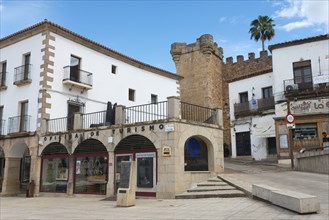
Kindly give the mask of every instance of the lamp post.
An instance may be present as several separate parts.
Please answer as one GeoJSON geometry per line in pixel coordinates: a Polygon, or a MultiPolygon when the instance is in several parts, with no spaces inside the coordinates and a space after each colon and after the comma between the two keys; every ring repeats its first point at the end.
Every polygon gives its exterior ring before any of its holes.
{"type": "MultiPolygon", "coordinates": [[[[294,168],[294,164],[293,151],[293,138],[292,129],[290,128],[288,128],[288,143],[289,151],[289,155],[291,162],[291,168],[294,168]]],[[[287,111],[288,115],[291,115],[290,104],[290,100],[288,97],[287,102],[287,111]]]]}

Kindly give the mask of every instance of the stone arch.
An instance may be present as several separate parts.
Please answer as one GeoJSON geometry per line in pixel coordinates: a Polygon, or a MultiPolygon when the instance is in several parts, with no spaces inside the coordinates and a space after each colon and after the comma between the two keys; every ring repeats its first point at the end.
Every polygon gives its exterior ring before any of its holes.
{"type": "Polygon", "coordinates": [[[8,155],[9,158],[22,158],[26,153],[30,154],[29,151],[28,147],[26,143],[22,141],[18,141],[20,142],[16,142],[11,148],[8,155]]]}
{"type": "Polygon", "coordinates": [[[69,154],[67,148],[62,144],[58,142],[53,142],[48,145],[42,150],[41,155],[45,155],[60,154],[69,154]]]}
{"type": "Polygon", "coordinates": [[[116,145],[115,150],[116,153],[124,151],[128,151],[145,150],[156,150],[155,146],[151,140],[150,140],[146,137],[142,135],[138,135],[134,134],[135,135],[130,135],[121,140],[121,141],[116,145]]]}
{"type": "MultiPolygon", "coordinates": [[[[215,146],[219,147],[220,146],[219,139],[218,137],[214,137],[211,133],[212,132],[208,132],[204,129],[199,129],[192,133],[188,131],[181,133],[180,138],[178,142],[178,146],[180,147],[180,155],[184,155],[185,144],[188,139],[192,137],[196,137],[203,141],[206,145],[208,153],[208,171],[213,171],[217,172],[217,165],[220,165],[219,166],[218,170],[222,165],[217,163],[221,163],[221,161],[218,161],[220,152],[215,151],[215,146]]],[[[184,163],[184,162],[185,161],[181,162],[184,163]]]]}
{"type": "Polygon", "coordinates": [[[73,154],[82,153],[99,152],[107,152],[107,149],[104,144],[100,141],[96,139],[88,139],[83,141],[75,148],[75,149],[73,154]]]}

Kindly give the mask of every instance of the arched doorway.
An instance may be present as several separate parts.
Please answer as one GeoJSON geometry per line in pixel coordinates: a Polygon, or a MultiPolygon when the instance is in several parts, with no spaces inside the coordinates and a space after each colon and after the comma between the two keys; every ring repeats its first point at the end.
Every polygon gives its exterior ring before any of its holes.
{"type": "Polygon", "coordinates": [[[108,153],[106,147],[99,141],[95,139],[89,139],[84,141],[78,145],[74,152],[75,163],[74,172],[74,193],[83,194],[99,194],[106,195],[106,187],[108,179],[108,153]]]}
{"type": "Polygon", "coordinates": [[[0,192],[2,192],[2,185],[4,177],[5,160],[5,157],[4,152],[1,146],[0,147],[0,192]]]}
{"type": "Polygon", "coordinates": [[[22,141],[17,142],[11,147],[5,162],[5,170],[4,174],[6,175],[3,182],[2,187],[2,191],[5,193],[13,193],[15,194],[26,191],[27,184],[29,183],[30,179],[31,156],[27,145],[22,141]]]}
{"type": "Polygon", "coordinates": [[[207,171],[209,170],[208,163],[208,150],[206,142],[201,139],[200,137],[196,136],[192,136],[186,140],[184,148],[184,162],[185,166],[184,170],[187,171],[207,171]]]}
{"type": "Polygon", "coordinates": [[[65,193],[67,192],[68,172],[68,159],[69,155],[67,150],[64,145],[58,142],[54,142],[45,147],[45,148],[42,152],[41,180],[40,187],[40,192],[50,192],[65,193]]]}
{"type": "Polygon", "coordinates": [[[155,189],[157,178],[156,160],[157,156],[156,153],[156,149],[153,143],[147,138],[141,135],[132,135],[125,138],[119,142],[115,149],[115,193],[119,186],[120,180],[120,176],[121,162],[135,160],[136,162],[136,173],[137,181],[136,196],[156,196],[155,189]]]}

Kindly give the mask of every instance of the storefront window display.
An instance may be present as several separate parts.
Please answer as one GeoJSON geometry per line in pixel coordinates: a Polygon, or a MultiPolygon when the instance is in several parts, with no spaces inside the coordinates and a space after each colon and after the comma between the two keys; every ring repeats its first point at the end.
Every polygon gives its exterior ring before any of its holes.
{"type": "Polygon", "coordinates": [[[59,192],[64,193],[67,191],[68,169],[68,158],[66,155],[62,155],[62,157],[58,156],[54,157],[55,156],[48,156],[43,157],[42,164],[42,172],[41,187],[41,191],[46,192],[59,192]]]}
{"type": "Polygon", "coordinates": [[[88,154],[89,155],[76,155],[75,166],[75,193],[82,193],[101,194],[106,194],[107,174],[107,169],[108,163],[107,158],[107,154],[96,155],[92,155],[88,154]]]}

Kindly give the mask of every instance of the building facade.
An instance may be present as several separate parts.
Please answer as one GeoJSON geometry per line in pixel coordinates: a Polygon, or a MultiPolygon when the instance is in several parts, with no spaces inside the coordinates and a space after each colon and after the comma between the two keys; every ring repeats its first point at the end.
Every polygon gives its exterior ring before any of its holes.
{"type": "Polygon", "coordinates": [[[329,129],[329,74],[328,70],[329,64],[329,35],[322,35],[268,46],[273,55],[273,85],[276,103],[275,108],[276,113],[275,118],[277,149],[279,162],[290,162],[289,160],[293,155],[302,150],[322,149],[323,145],[323,140],[322,133],[328,133],[329,129]],[[288,122],[286,117],[289,113],[293,115],[292,121],[288,122]]]}
{"type": "Polygon", "coordinates": [[[24,191],[28,183],[33,180],[35,184],[35,193],[98,194],[107,196],[114,195],[120,178],[119,165],[121,160],[137,160],[138,177],[148,176],[153,181],[147,180],[139,185],[141,195],[163,198],[173,198],[176,192],[181,192],[193,182],[214,175],[223,169],[223,161],[220,155],[222,138],[221,127],[218,119],[220,110],[199,107],[206,113],[203,117],[193,115],[188,109],[195,108],[186,103],[182,103],[176,98],[167,99],[167,97],[177,97],[180,91],[179,84],[181,76],[149,65],[136,60],[90,40],[58,25],[46,20],[40,23],[1,39],[1,50],[0,71],[1,75],[0,100],[1,137],[0,142],[0,177],[2,194],[16,194],[24,191]],[[197,152],[184,155],[190,145],[197,146],[197,152]],[[163,147],[173,153],[161,160],[163,147]],[[190,170],[201,171],[200,175],[193,175],[185,173],[190,170]],[[201,170],[196,170],[194,163],[203,165],[201,170]],[[213,130],[210,135],[202,130],[213,130]],[[182,135],[180,127],[188,132],[182,135]],[[201,125],[189,123],[197,120],[201,125]],[[171,176],[165,176],[166,170],[171,176]]]}

